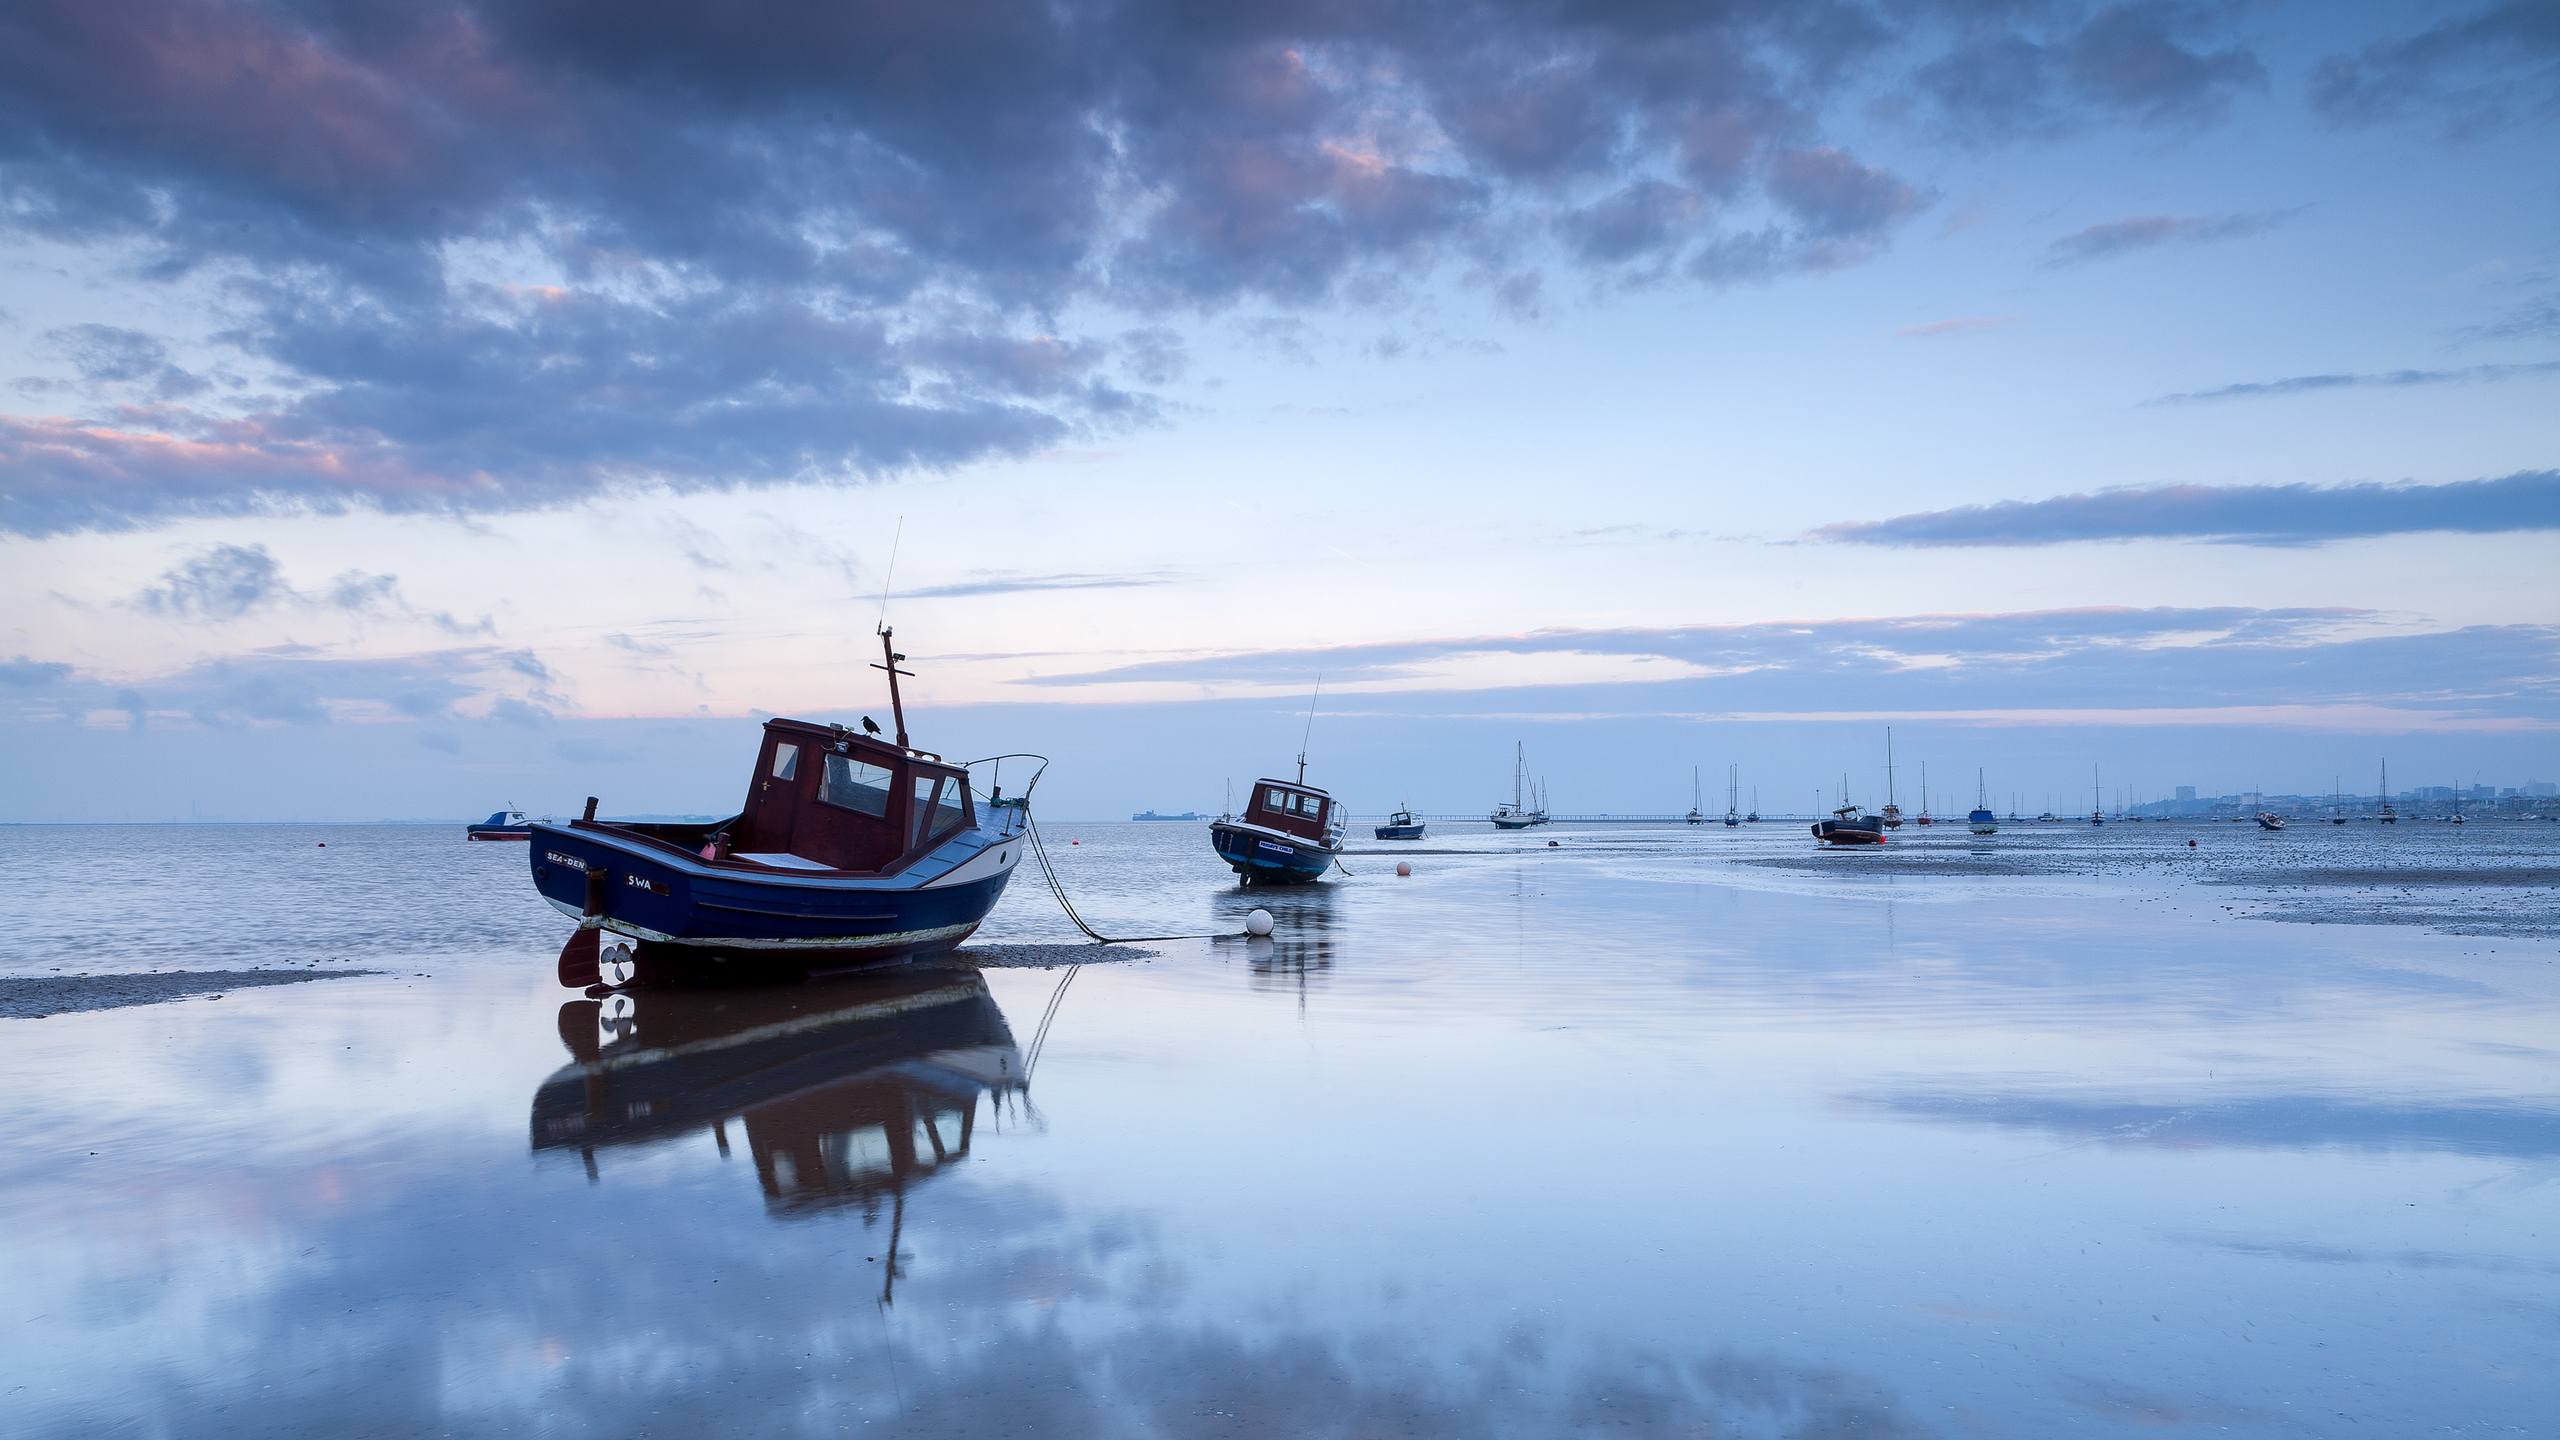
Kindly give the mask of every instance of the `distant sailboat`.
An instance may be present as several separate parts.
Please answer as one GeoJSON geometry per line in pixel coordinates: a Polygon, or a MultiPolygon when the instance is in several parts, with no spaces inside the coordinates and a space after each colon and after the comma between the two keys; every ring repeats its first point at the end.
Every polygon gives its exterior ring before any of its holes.
{"type": "Polygon", "coordinates": [[[2093,826],[2102,826],[2105,822],[2102,791],[2099,782],[2099,767],[2093,763],[2093,781],[2092,785],[2093,805],[2089,823],[2093,826]]]}
{"type": "Polygon", "coordinates": [[[1727,827],[1738,827],[1741,823],[1738,804],[1738,767],[1729,765],[1728,808],[1723,817],[1723,824],[1727,827]]]}
{"type": "Polygon", "coordinates": [[[1995,834],[1998,828],[1997,817],[1987,802],[1987,789],[1982,770],[1977,768],[1977,799],[1975,807],[1969,812],[1967,819],[1970,832],[1977,835],[1995,834]]]}
{"type": "Polygon", "coordinates": [[[1746,823],[1759,823],[1762,817],[1757,807],[1757,792],[1755,787],[1753,791],[1754,799],[1751,808],[1744,817],[1746,823]]]}
{"type": "Polygon", "coordinates": [[[1514,796],[1510,801],[1498,804],[1488,818],[1491,824],[1500,829],[1511,830],[1526,829],[1546,822],[1542,790],[1539,804],[1533,809],[1529,803],[1525,767],[1525,748],[1515,741],[1515,773],[1514,796]]]}
{"type": "Polygon", "coordinates": [[[2347,823],[2347,817],[2343,806],[2342,777],[2333,776],[2333,797],[2332,812],[2329,818],[2331,825],[2343,825],[2347,823]]]}
{"type": "Polygon", "coordinates": [[[1903,823],[1902,815],[1894,793],[1894,771],[1891,728],[1887,726],[1887,739],[1888,800],[1878,817],[1882,826],[1887,829],[1898,829],[1903,823]]]}
{"type": "Polygon", "coordinates": [[[2387,758],[2382,763],[2379,787],[2377,819],[2379,823],[2386,825],[2396,824],[2398,818],[2395,808],[2391,802],[2388,787],[2387,758]]]}
{"type": "Polygon", "coordinates": [[[1919,812],[1916,818],[1916,824],[1929,827],[1935,823],[1934,818],[1930,813],[1927,798],[1926,765],[1924,760],[1922,764],[1921,796],[1919,812]]]}
{"type": "Polygon", "coordinates": [[[1686,823],[1693,826],[1703,824],[1705,818],[1702,808],[1702,792],[1697,768],[1693,766],[1693,793],[1692,804],[1685,817],[1686,823]]]}

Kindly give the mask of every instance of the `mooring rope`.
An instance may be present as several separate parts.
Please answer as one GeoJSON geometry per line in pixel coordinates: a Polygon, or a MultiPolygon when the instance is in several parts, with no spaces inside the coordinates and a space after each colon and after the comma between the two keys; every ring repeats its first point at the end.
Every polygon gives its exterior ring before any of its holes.
{"type": "Polygon", "coordinates": [[[1245,938],[1249,932],[1203,932],[1125,937],[1109,937],[1096,930],[1082,918],[1058,879],[1037,825],[1026,806],[1023,811],[1026,832],[1031,839],[1033,851],[1051,891],[1069,920],[1087,937],[1102,945],[1192,939],[1226,939],[1245,938]]]}

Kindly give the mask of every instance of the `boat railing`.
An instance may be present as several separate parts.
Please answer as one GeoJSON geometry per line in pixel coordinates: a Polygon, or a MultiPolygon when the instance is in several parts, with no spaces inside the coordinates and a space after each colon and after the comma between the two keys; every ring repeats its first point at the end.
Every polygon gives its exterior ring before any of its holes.
{"type": "Polygon", "coordinates": [[[964,762],[963,768],[971,774],[972,786],[984,803],[992,807],[1025,806],[1050,762],[1050,757],[1030,752],[1011,752],[964,762]],[[1003,792],[1002,765],[1007,760],[1034,762],[1029,779],[1014,796],[1006,796],[1003,792]],[[977,786],[977,773],[980,767],[987,767],[988,773],[985,788],[977,786]]]}

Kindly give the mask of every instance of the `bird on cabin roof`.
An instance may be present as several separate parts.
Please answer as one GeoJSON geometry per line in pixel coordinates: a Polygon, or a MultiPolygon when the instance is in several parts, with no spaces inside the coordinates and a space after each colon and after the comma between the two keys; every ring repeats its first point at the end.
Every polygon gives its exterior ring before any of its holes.
{"type": "Polygon", "coordinates": [[[860,720],[865,731],[875,737],[881,733],[880,728],[872,718],[866,715],[860,720]]]}

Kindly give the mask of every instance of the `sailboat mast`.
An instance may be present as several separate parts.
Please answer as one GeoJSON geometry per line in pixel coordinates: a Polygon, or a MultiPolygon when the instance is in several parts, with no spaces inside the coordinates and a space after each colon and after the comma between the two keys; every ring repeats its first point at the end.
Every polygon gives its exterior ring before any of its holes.
{"type": "Polygon", "coordinates": [[[1895,804],[1894,784],[1894,769],[1891,726],[1887,727],[1888,794],[1888,807],[1895,804]]]}

